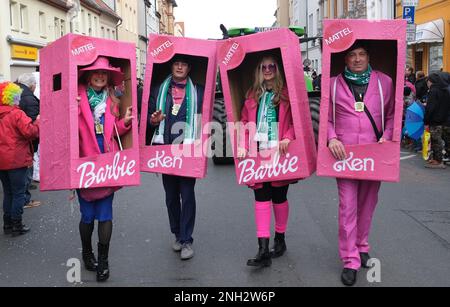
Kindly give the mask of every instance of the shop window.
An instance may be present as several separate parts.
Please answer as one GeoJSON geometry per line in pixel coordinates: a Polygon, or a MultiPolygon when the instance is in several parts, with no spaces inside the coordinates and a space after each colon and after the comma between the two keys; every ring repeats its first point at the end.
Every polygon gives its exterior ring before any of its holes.
{"type": "Polygon", "coordinates": [[[431,45],[429,48],[429,66],[428,73],[431,74],[429,73],[440,71],[440,70],[443,66],[443,45],[441,44],[434,44],[436,45],[431,45]]]}

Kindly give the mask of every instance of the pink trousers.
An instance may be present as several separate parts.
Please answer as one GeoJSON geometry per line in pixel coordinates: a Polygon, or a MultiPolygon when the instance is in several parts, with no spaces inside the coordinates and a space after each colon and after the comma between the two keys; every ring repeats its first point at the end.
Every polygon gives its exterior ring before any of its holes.
{"type": "Polygon", "coordinates": [[[378,194],[381,182],[377,181],[357,180],[343,179],[337,179],[337,183],[339,195],[339,254],[345,268],[349,268],[357,270],[360,268],[361,264],[359,253],[363,252],[368,253],[370,248],[368,240],[373,215],[378,199],[378,194]]]}

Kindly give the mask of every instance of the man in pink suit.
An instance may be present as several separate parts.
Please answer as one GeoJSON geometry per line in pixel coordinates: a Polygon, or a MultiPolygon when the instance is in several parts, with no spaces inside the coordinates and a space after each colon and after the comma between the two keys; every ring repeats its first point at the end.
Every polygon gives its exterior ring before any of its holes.
{"type": "MultiPolygon", "coordinates": [[[[346,52],[345,61],[346,67],[343,73],[331,79],[330,84],[331,89],[328,128],[328,146],[335,159],[342,160],[347,158],[345,145],[380,143],[392,139],[394,120],[394,94],[393,83],[390,77],[383,73],[372,69],[369,64],[368,42],[357,40],[346,52]]],[[[378,199],[380,181],[341,179],[337,178],[339,197],[339,253],[344,265],[341,277],[342,284],[350,286],[356,282],[357,272],[361,266],[367,268],[370,257],[368,239],[372,218],[378,199]]]]}

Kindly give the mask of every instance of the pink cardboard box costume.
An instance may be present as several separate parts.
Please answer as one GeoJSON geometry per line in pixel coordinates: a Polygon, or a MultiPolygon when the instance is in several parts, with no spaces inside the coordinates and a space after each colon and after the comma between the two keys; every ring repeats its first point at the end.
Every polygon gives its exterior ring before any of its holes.
{"type": "Polygon", "coordinates": [[[142,99],[142,108],[140,122],[140,139],[141,171],[159,173],[197,178],[205,178],[207,167],[207,149],[209,145],[207,124],[211,119],[215,91],[216,65],[216,42],[197,39],[151,34],[149,38],[149,43],[145,76],[145,81],[142,99]],[[194,84],[198,84],[204,88],[201,115],[201,122],[197,130],[195,141],[189,144],[185,142],[181,144],[148,144],[148,139],[146,127],[148,120],[149,99],[151,94],[151,88],[161,83],[171,72],[171,60],[176,54],[190,57],[192,61],[189,76],[194,84]]]}
{"type": "MultiPolygon", "coordinates": [[[[287,94],[290,102],[295,138],[290,142],[288,154],[280,156],[275,148],[262,150],[241,160],[235,159],[237,180],[238,184],[253,186],[258,183],[266,182],[283,181],[288,182],[294,180],[309,177],[315,170],[316,150],[307,95],[304,80],[300,47],[298,39],[289,29],[280,29],[226,40],[219,43],[218,52],[218,58],[223,91],[234,156],[236,158],[237,145],[243,141],[238,139],[236,128],[241,119],[242,105],[245,99],[245,95],[251,84],[258,59],[265,55],[271,55],[279,59],[286,80],[287,94]]],[[[256,113],[257,107],[252,109],[252,114],[243,114],[245,118],[252,119],[256,113]]],[[[280,119],[279,129],[282,135],[286,123],[282,123],[280,119]]],[[[280,105],[280,118],[283,118],[283,109],[280,105]]],[[[248,135],[253,139],[250,135],[255,133],[250,131],[248,135]]],[[[248,145],[248,138],[244,143],[248,145]]]]}
{"type": "MultiPolygon", "coordinates": [[[[41,67],[41,101],[40,105],[41,115],[40,148],[41,153],[40,166],[40,190],[52,190],[140,185],[136,95],[135,48],[133,44],[72,34],[68,34],[54,42],[40,51],[41,67]],[[122,86],[123,95],[120,99],[119,111],[121,118],[125,114],[127,107],[132,106],[134,119],[130,130],[119,138],[124,149],[115,148],[108,150],[103,154],[80,153],[80,143],[79,132],[80,128],[79,115],[83,106],[83,101],[78,102],[79,92],[79,78],[84,73],[80,69],[94,63],[101,56],[107,57],[112,67],[120,67],[125,79],[122,86]]],[[[117,136],[117,131],[105,131],[105,134],[117,136]]],[[[118,130],[124,131],[120,120],[118,130]]]]}
{"type": "MultiPolygon", "coordinates": [[[[402,118],[404,74],[406,42],[406,22],[402,20],[387,20],[379,21],[357,20],[324,20],[322,82],[320,114],[319,143],[317,166],[317,175],[351,179],[374,180],[399,182],[400,141],[402,118]],[[365,112],[356,112],[353,106],[343,103],[338,108],[346,108],[346,114],[353,114],[343,123],[334,123],[333,119],[340,110],[333,106],[333,101],[342,101],[346,97],[353,97],[351,93],[334,90],[335,86],[345,82],[341,74],[344,70],[345,64],[345,51],[357,40],[363,40],[369,43],[369,62],[373,70],[364,100],[376,122],[382,123],[378,129],[382,131],[384,123],[383,137],[388,141],[378,144],[369,119],[365,112]],[[343,161],[337,161],[332,155],[327,146],[329,139],[336,137],[345,144],[347,158],[343,161]],[[350,128],[358,125],[369,125],[370,135],[358,133],[354,129],[349,132],[350,128]]],[[[339,88],[348,89],[347,85],[339,88]]]]}

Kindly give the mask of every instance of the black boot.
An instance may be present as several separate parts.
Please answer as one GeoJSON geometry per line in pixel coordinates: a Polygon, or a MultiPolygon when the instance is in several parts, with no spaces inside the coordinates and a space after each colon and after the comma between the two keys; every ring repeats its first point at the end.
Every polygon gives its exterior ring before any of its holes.
{"type": "Polygon", "coordinates": [[[92,250],[92,247],[83,247],[82,254],[82,256],[84,264],[86,270],[91,271],[97,271],[97,267],[98,265],[97,260],[96,260],[92,250]]]}
{"type": "Polygon", "coordinates": [[[271,266],[272,262],[270,253],[269,248],[269,238],[258,238],[258,243],[259,247],[258,252],[255,258],[250,259],[247,261],[247,265],[249,266],[266,267],[271,266]]]}
{"type": "Polygon", "coordinates": [[[341,280],[344,285],[348,286],[352,286],[355,284],[357,276],[357,270],[352,269],[348,268],[344,268],[341,275],[341,280]]]}
{"type": "Polygon", "coordinates": [[[367,253],[360,253],[361,266],[364,268],[370,268],[368,264],[368,262],[370,259],[371,258],[369,254],[367,253]]]}
{"type": "Polygon", "coordinates": [[[285,235],[286,234],[282,233],[275,232],[274,244],[270,252],[272,258],[276,258],[282,256],[285,252],[287,248],[285,242],[285,235]]]}
{"type": "Polygon", "coordinates": [[[98,256],[97,277],[97,281],[99,282],[106,281],[109,277],[109,267],[108,260],[109,244],[104,244],[98,243],[98,256]]]}
{"type": "Polygon", "coordinates": [[[12,236],[15,236],[22,235],[30,231],[30,227],[25,226],[27,225],[22,224],[22,219],[18,219],[18,220],[13,219],[12,222],[12,236]]]}
{"type": "Polygon", "coordinates": [[[5,215],[3,217],[3,223],[4,221],[3,228],[4,234],[7,235],[12,233],[12,222],[11,218],[5,215]]]}

